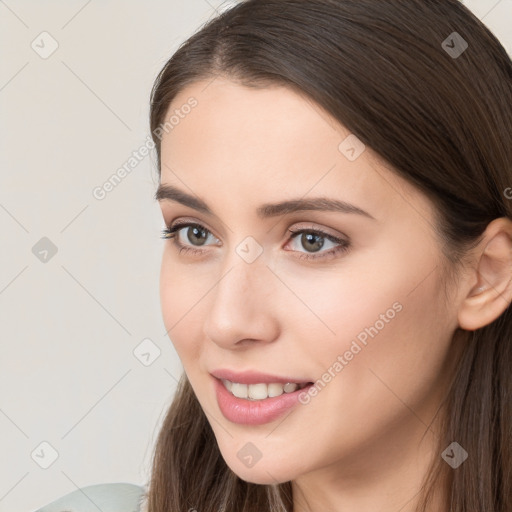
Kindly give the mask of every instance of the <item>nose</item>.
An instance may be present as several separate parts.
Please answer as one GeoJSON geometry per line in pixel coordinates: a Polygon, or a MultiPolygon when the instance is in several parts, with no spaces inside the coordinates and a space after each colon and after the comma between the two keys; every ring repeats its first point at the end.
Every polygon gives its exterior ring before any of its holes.
{"type": "Polygon", "coordinates": [[[277,339],[279,333],[278,310],[275,306],[277,297],[275,293],[276,278],[267,266],[263,257],[251,263],[243,261],[234,261],[221,275],[212,292],[211,302],[212,306],[203,325],[203,330],[206,337],[221,347],[233,349],[243,347],[257,343],[267,343],[277,339]]]}

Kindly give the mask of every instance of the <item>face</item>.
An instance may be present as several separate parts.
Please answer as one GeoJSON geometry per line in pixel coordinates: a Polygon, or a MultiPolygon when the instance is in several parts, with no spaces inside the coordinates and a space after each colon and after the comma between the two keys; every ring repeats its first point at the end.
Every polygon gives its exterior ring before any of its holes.
{"type": "Polygon", "coordinates": [[[160,287],[163,320],[193,389],[206,414],[225,462],[241,479],[262,484],[289,481],[315,474],[350,475],[376,473],[406,453],[421,456],[419,442],[437,409],[446,384],[452,335],[457,325],[455,307],[447,303],[441,269],[444,262],[434,231],[434,209],[422,194],[383,165],[369,147],[360,146],[347,129],[312,102],[289,89],[275,86],[256,91],[217,77],[212,83],[198,82],[181,91],[168,110],[167,119],[177,109],[183,115],[163,136],[161,150],[161,185],[173,187],[206,204],[208,211],[169,195],[159,201],[167,227],[183,224],[172,239],[164,240],[160,287]],[[259,372],[315,384],[295,393],[294,404],[269,417],[270,401],[282,403],[282,397],[258,401],[220,397],[236,411],[226,417],[218,400],[219,381],[210,374],[218,369],[259,372]],[[309,201],[320,198],[347,203],[351,208],[300,208],[298,202],[290,209],[260,207],[296,200],[309,201]],[[255,414],[244,422],[247,407],[255,414]],[[194,97],[194,108],[183,108],[194,97]]]}

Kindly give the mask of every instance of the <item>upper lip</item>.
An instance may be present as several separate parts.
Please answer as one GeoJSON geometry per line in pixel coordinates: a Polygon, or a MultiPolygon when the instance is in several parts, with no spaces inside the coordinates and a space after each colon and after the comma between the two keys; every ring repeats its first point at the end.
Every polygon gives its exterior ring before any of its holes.
{"type": "Polygon", "coordinates": [[[286,377],[268,374],[252,370],[241,372],[237,372],[227,369],[218,369],[211,372],[211,375],[219,379],[225,379],[233,382],[245,384],[270,383],[280,383],[284,384],[289,383],[307,383],[311,382],[310,380],[291,377],[286,377]]]}

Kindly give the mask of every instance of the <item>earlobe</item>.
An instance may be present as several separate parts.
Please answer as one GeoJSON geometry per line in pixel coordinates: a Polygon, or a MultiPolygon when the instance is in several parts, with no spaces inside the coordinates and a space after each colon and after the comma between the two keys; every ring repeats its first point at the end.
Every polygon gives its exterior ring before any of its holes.
{"type": "Polygon", "coordinates": [[[512,297],[512,220],[502,217],[491,222],[487,227],[482,240],[476,252],[476,265],[473,273],[468,277],[473,283],[469,291],[460,306],[458,313],[459,326],[466,330],[475,330],[491,323],[503,313],[511,303],[512,297]]]}

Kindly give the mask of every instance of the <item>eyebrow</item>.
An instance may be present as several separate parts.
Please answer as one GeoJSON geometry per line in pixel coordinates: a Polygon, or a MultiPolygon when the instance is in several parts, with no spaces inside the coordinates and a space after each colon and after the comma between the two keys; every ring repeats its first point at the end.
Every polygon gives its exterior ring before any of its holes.
{"type": "MultiPolygon", "coordinates": [[[[264,204],[257,208],[256,213],[261,219],[275,217],[299,211],[335,211],[344,213],[357,214],[376,220],[371,214],[360,208],[344,201],[323,197],[307,199],[294,199],[272,204],[264,204]]],[[[166,200],[174,201],[208,215],[214,216],[213,212],[203,200],[188,194],[181,190],[171,185],[166,185],[160,184],[156,192],[154,197],[158,202],[166,200]]]]}

